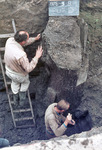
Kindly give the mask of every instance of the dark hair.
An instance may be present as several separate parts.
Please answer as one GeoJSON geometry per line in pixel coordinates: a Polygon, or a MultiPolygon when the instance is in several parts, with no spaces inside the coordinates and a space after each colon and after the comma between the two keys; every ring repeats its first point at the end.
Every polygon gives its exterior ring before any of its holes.
{"type": "Polygon", "coordinates": [[[57,106],[56,107],[60,110],[67,110],[68,108],[68,104],[70,107],[70,103],[64,100],[60,100],[57,104],[57,106]]]}
{"type": "Polygon", "coordinates": [[[15,41],[17,41],[19,43],[27,40],[27,34],[26,33],[20,34],[20,31],[24,31],[25,32],[24,30],[19,30],[19,32],[18,30],[14,36],[15,41]]]}

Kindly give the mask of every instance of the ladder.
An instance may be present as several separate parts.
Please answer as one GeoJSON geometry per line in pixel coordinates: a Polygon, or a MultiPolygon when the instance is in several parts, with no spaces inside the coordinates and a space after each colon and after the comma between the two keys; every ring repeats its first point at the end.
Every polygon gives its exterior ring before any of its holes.
{"type": "MultiPolygon", "coordinates": [[[[30,108],[20,109],[16,109],[18,110],[13,109],[12,105],[14,102],[12,100],[13,93],[10,91],[9,90],[9,85],[11,85],[11,81],[9,82],[8,82],[6,77],[4,63],[5,63],[3,58],[4,50],[5,52],[5,47],[0,47],[0,61],[1,69],[2,73],[5,86],[8,100],[10,108],[13,121],[15,127],[18,128],[22,128],[33,127],[35,123],[34,115],[33,111],[32,104],[30,96],[29,89],[27,91],[28,99],[30,108]],[[25,117],[15,118],[15,115],[14,114],[24,113],[27,112],[25,113],[29,112],[31,116],[32,117],[25,117]],[[28,126],[28,122],[27,122],[27,126],[26,123],[23,125],[17,125],[17,122],[18,124],[21,120],[21,122],[24,121],[22,122],[26,121],[28,121],[33,120],[31,121],[34,122],[29,125],[28,126]]],[[[0,34],[0,38],[3,39],[1,38],[6,38],[13,37],[16,32],[16,29],[14,19],[12,19],[12,24],[14,32],[15,33],[4,34],[0,34]]]]}

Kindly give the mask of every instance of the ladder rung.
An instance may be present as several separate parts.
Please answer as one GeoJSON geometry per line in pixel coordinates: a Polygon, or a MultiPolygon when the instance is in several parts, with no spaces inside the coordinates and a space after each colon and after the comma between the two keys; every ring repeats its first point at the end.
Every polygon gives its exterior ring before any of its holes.
{"type": "Polygon", "coordinates": [[[3,58],[2,62],[5,63],[4,59],[3,58]]]}
{"type": "Polygon", "coordinates": [[[0,47],[0,51],[5,51],[5,47],[0,47]]]}
{"type": "Polygon", "coordinates": [[[9,95],[13,95],[13,94],[12,90],[10,93],[9,91],[9,95]]]}
{"type": "Polygon", "coordinates": [[[16,126],[16,128],[25,128],[30,127],[34,127],[34,123],[33,125],[26,125],[20,126],[16,126]]]}
{"type": "Polygon", "coordinates": [[[11,81],[7,81],[7,85],[10,85],[11,83],[11,81]]]}
{"type": "Polygon", "coordinates": [[[34,118],[32,117],[23,117],[25,118],[21,118],[15,119],[15,121],[19,121],[26,120],[30,120],[34,118]]]}
{"type": "Polygon", "coordinates": [[[3,62],[1,63],[5,63],[4,59],[0,60],[3,62]]]}
{"type": "Polygon", "coordinates": [[[13,37],[14,35],[14,33],[10,33],[8,34],[0,34],[0,38],[4,38],[13,37]]]}
{"type": "Polygon", "coordinates": [[[30,107],[29,109],[23,109],[17,110],[13,110],[14,113],[22,112],[26,112],[31,111],[30,107]]]}
{"type": "Polygon", "coordinates": [[[14,101],[11,101],[11,104],[14,104],[14,101]]]}

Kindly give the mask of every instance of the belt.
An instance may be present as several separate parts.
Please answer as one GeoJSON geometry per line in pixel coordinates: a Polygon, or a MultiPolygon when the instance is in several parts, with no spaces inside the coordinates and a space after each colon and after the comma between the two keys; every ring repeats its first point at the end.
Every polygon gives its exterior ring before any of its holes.
{"type": "Polygon", "coordinates": [[[5,66],[6,69],[9,73],[17,75],[24,77],[23,76],[21,73],[18,73],[12,70],[6,65],[5,66]]]}

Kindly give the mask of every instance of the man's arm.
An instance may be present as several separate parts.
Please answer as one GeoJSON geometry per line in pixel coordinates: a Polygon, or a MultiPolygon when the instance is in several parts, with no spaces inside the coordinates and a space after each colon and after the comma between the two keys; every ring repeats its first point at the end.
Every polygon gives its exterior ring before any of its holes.
{"type": "Polygon", "coordinates": [[[38,49],[37,49],[35,57],[33,58],[31,62],[29,62],[29,61],[26,54],[21,58],[20,58],[18,62],[19,64],[20,65],[21,65],[24,70],[29,73],[30,72],[35,68],[38,62],[38,60],[42,55],[42,51],[43,53],[42,47],[39,47],[38,45],[38,49]]]}
{"type": "Polygon", "coordinates": [[[67,118],[69,120],[69,124],[75,125],[75,122],[72,118],[72,114],[68,113],[67,118]]]}
{"type": "Polygon", "coordinates": [[[60,127],[58,124],[54,118],[55,117],[51,118],[53,119],[49,118],[49,125],[52,130],[56,136],[60,136],[64,134],[64,133],[67,129],[67,126],[64,124],[63,123],[60,127]]]}
{"type": "Polygon", "coordinates": [[[50,127],[56,136],[60,136],[64,134],[64,133],[67,129],[67,125],[70,124],[74,125],[75,124],[74,119],[73,121],[71,116],[68,117],[67,115],[66,119],[63,115],[64,118],[62,119],[65,119],[63,124],[60,126],[59,126],[54,117],[53,115],[52,120],[50,117],[49,119],[49,123],[50,127]],[[71,121],[72,119],[73,123],[71,121]]]}
{"type": "Polygon", "coordinates": [[[40,34],[39,34],[35,37],[31,37],[27,40],[26,44],[23,45],[23,47],[24,47],[31,44],[36,41],[40,39],[40,34]]]}

